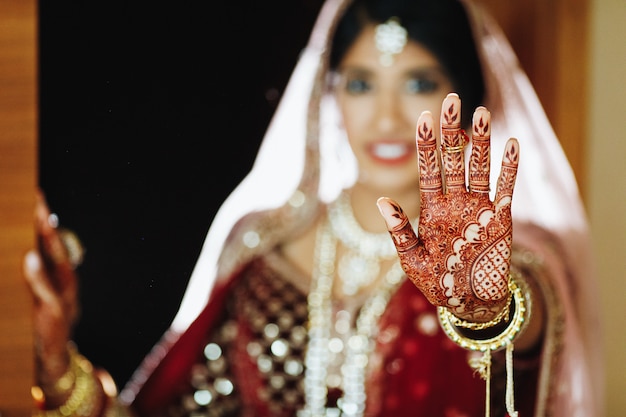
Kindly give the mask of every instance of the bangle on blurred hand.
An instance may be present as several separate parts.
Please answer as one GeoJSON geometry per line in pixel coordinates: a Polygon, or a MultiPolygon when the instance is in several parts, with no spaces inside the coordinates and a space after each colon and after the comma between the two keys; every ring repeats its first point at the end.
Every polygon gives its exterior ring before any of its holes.
{"type": "Polygon", "coordinates": [[[76,365],[77,367],[77,361],[73,360],[72,356],[76,354],[75,348],[70,348],[70,365],[68,369],[56,382],[46,389],[49,395],[60,397],[69,394],[75,385],[77,372],[76,365]]]}
{"type": "Polygon", "coordinates": [[[65,403],[59,407],[51,410],[45,409],[46,401],[43,390],[39,387],[33,387],[32,391],[33,397],[38,406],[39,410],[32,415],[35,417],[68,417],[77,416],[84,417],[92,415],[95,409],[101,405],[102,399],[102,395],[99,383],[95,376],[92,364],[85,358],[77,352],[77,350],[70,345],[69,349],[70,359],[70,365],[69,369],[54,385],[50,394],[59,395],[69,395],[65,403]]]}

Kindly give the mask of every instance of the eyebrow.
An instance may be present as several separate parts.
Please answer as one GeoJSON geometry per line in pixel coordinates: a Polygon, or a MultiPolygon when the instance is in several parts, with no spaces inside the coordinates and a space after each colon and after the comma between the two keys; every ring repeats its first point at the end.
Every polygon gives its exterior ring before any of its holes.
{"type": "Polygon", "coordinates": [[[336,72],[339,74],[348,74],[352,75],[365,76],[369,75],[373,73],[374,72],[366,68],[355,66],[347,66],[345,67],[339,67],[336,72]]]}

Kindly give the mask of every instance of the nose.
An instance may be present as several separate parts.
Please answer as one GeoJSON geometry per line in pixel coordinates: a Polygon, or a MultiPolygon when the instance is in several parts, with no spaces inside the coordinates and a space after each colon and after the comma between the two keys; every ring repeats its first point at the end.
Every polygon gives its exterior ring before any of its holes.
{"type": "Polygon", "coordinates": [[[376,118],[375,125],[381,133],[390,133],[396,131],[405,121],[402,103],[399,97],[391,92],[381,92],[377,95],[376,110],[374,116],[376,118]]]}

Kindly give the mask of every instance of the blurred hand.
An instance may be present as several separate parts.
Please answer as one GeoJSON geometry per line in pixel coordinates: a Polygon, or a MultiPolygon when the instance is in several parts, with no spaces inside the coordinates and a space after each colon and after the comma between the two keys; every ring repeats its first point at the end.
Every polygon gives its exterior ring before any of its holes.
{"type": "Polygon", "coordinates": [[[57,227],[58,219],[49,209],[43,195],[38,193],[35,214],[35,227],[38,247],[27,254],[24,261],[24,275],[34,298],[34,312],[35,346],[38,383],[45,392],[68,370],[69,358],[67,347],[73,327],[78,315],[77,286],[77,278],[75,271],[76,254],[71,254],[62,237],[64,232],[57,227]]]}

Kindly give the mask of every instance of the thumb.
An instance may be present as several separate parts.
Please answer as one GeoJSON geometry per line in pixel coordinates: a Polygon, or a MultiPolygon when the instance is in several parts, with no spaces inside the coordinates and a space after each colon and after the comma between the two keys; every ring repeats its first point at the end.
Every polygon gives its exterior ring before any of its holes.
{"type": "Polygon", "coordinates": [[[418,245],[418,238],[408,218],[398,203],[391,199],[386,197],[380,197],[377,201],[377,206],[384,220],[398,252],[401,253],[408,251],[418,245]]]}

